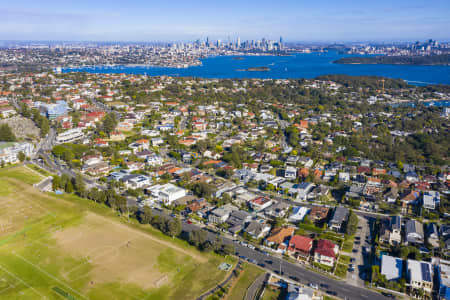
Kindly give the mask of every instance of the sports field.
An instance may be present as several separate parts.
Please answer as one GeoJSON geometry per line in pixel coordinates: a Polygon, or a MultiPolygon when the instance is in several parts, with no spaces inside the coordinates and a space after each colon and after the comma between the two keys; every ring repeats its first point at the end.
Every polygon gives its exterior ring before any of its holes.
{"type": "Polygon", "coordinates": [[[41,193],[30,185],[39,181],[39,174],[18,166],[0,169],[0,299],[194,299],[220,282],[227,276],[227,272],[218,270],[219,264],[226,261],[234,265],[235,261],[231,258],[225,259],[214,254],[204,254],[199,252],[185,242],[170,238],[147,226],[143,226],[119,216],[109,208],[71,195],[60,196],[41,193]]]}

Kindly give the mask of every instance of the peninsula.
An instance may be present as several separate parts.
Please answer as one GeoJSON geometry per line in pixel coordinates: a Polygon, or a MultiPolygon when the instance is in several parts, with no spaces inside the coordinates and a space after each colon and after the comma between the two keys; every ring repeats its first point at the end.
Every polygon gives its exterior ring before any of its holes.
{"type": "Polygon", "coordinates": [[[450,65],[450,54],[441,54],[439,55],[430,55],[424,56],[420,55],[412,56],[380,56],[358,57],[347,57],[339,59],[332,63],[339,64],[381,64],[404,65],[450,65]]]}

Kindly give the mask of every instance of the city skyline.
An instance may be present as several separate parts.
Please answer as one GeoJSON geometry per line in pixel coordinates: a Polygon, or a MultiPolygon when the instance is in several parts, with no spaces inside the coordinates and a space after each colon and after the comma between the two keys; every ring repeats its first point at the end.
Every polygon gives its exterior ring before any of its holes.
{"type": "Polygon", "coordinates": [[[306,3],[290,0],[278,2],[258,1],[215,3],[200,0],[188,2],[174,1],[170,3],[147,3],[143,1],[132,1],[125,5],[119,1],[79,1],[75,4],[68,2],[62,3],[50,0],[35,2],[28,0],[19,0],[12,3],[0,3],[3,16],[0,22],[0,40],[27,40],[102,41],[133,41],[137,42],[154,41],[191,41],[208,37],[212,40],[236,40],[239,36],[241,41],[261,39],[263,37],[277,41],[281,35],[286,42],[395,41],[408,41],[423,40],[431,38],[445,41],[450,39],[448,31],[450,27],[450,3],[441,0],[425,1],[380,1],[370,4],[353,1],[306,3]]]}

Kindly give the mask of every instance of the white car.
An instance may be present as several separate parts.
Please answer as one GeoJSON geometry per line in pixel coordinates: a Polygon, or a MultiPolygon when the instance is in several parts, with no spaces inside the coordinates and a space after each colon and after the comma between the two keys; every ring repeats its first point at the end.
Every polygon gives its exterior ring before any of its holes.
{"type": "Polygon", "coordinates": [[[311,289],[316,289],[317,290],[319,288],[317,284],[311,283],[309,283],[309,287],[313,288],[311,289]]]}

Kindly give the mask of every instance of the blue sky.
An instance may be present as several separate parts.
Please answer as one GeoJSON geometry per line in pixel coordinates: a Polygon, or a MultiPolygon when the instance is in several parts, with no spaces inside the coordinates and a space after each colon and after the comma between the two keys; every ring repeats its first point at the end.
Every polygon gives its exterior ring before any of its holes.
{"type": "Polygon", "coordinates": [[[302,0],[261,0],[257,1],[235,0],[218,1],[214,0],[167,0],[163,1],[145,0],[65,0],[0,0],[0,40],[62,40],[125,41],[166,41],[203,39],[208,36],[212,39],[234,39],[240,35],[241,40],[266,38],[278,39],[280,35],[287,41],[411,41],[432,38],[440,40],[450,40],[450,0],[394,0],[390,1],[380,0],[373,1],[327,0],[306,1],[302,0]]]}

